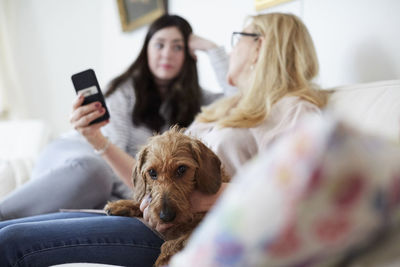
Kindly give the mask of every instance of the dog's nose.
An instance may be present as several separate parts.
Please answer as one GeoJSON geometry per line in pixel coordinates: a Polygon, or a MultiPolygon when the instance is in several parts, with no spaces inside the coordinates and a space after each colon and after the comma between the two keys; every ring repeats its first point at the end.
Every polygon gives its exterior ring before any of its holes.
{"type": "Polygon", "coordinates": [[[171,222],[175,219],[176,215],[176,214],[175,210],[169,207],[165,207],[165,208],[161,210],[159,216],[162,221],[166,223],[171,222]]]}

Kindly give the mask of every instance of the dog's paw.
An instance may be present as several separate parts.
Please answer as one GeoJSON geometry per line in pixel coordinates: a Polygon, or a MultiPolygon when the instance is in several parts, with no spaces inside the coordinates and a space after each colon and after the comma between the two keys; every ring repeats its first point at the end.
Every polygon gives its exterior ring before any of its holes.
{"type": "Polygon", "coordinates": [[[104,208],[104,210],[106,213],[106,214],[110,216],[114,215],[118,215],[117,212],[118,210],[119,212],[119,210],[113,202],[109,202],[104,208]]]}
{"type": "Polygon", "coordinates": [[[117,205],[114,203],[108,203],[105,207],[104,209],[107,215],[112,216],[125,216],[129,217],[131,213],[131,210],[125,206],[117,205]]]}
{"type": "Polygon", "coordinates": [[[133,201],[125,200],[119,200],[121,201],[110,202],[104,207],[104,211],[105,211],[107,215],[120,216],[133,217],[137,217],[141,215],[142,214],[137,204],[132,202],[133,201]]]}

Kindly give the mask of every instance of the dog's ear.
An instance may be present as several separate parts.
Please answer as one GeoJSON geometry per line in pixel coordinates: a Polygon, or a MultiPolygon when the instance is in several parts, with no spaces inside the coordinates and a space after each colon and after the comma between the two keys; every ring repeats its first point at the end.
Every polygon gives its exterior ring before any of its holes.
{"type": "Polygon", "coordinates": [[[221,185],[221,163],[217,155],[200,141],[196,140],[192,147],[194,153],[198,163],[199,167],[196,172],[195,176],[196,182],[196,189],[204,193],[209,194],[215,194],[219,189],[221,185]]]}
{"type": "Polygon", "coordinates": [[[133,192],[134,190],[133,199],[136,201],[140,203],[146,193],[146,188],[147,186],[146,179],[143,174],[141,170],[144,163],[146,159],[147,152],[146,148],[144,148],[138,153],[137,154],[135,167],[133,168],[132,177],[133,187],[134,185],[133,192]]]}

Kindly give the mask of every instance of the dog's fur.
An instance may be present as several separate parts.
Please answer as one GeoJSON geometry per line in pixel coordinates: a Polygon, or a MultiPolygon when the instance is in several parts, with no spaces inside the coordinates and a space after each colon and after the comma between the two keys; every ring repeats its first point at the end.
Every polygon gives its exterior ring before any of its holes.
{"type": "Polygon", "coordinates": [[[207,194],[213,194],[218,191],[222,182],[228,182],[229,178],[225,173],[217,156],[200,141],[185,134],[175,126],[163,134],[151,137],[148,143],[137,153],[137,162],[133,171],[132,178],[134,186],[134,193],[133,200],[122,200],[108,203],[105,208],[107,214],[132,217],[142,217],[143,215],[139,208],[141,202],[145,195],[151,195],[151,200],[149,207],[150,218],[157,222],[173,223],[173,225],[162,234],[166,240],[161,248],[161,252],[154,266],[160,266],[168,264],[170,257],[182,249],[191,233],[206,213],[191,213],[190,196],[195,189],[207,194]]]}

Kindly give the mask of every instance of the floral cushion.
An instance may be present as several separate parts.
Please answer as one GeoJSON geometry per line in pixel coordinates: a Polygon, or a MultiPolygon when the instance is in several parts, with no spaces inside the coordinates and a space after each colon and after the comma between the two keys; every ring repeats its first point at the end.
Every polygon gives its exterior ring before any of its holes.
{"type": "Polygon", "coordinates": [[[262,153],[243,168],[234,179],[218,202],[195,232],[184,250],[173,257],[170,263],[171,267],[191,266],[315,266],[348,263],[362,257],[364,251],[378,249],[370,246],[391,231],[395,231],[400,219],[400,148],[381,139],[362,134],[326,115],[325,120],[312,119],[304,121],[295,130],[282,138],[268,151],[262,153]]]}

